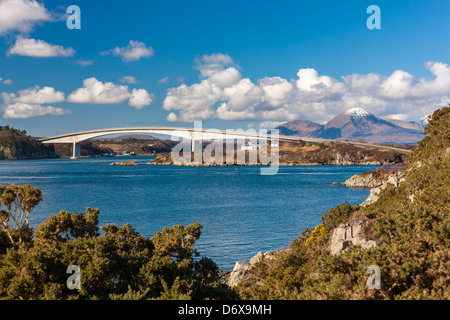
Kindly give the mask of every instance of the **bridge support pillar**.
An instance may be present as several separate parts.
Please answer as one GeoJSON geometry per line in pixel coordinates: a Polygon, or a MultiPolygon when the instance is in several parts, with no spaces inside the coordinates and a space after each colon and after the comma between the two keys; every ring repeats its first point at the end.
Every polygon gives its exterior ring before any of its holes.
{"type": "Polygon", "coordinates": [[[81,157],[80,147],[80,143],[78,143],[74,142],[73,145],[73,154],[71,158],[72,159],[77,159],[81,157]]]}

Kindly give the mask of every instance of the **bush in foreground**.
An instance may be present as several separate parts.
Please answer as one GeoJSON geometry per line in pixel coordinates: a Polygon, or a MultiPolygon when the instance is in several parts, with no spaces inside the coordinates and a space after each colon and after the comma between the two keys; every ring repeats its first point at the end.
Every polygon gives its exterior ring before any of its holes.
{"type": "Polygon", "coordinates": [[[185,227],[178,225],[171,228],[165,228],[149,239],[135,231],[129,223],[121,227],[111,224],[99,227],[98,223],[99,209],[86,208],[86,213],[76,214],[64,211],[52,216],[36,228],[35,233],[25,222],[21,227],[15,224],[14,208],[20,211],[27,208],[28,212],[42,199],[37,197],[28,207],[24,205],[26,198],[18,190],[24,190],[39,196],[41,191],[30,186],[18,187],[8,187],[0,186],[1,222],[3,227],[0,231],[0,299],[205,299],[235,299],[235,293],[219,282],[218,266],[211,260],[205,257],[198,259],[199,254],[194,248],[195,241],[200,237],[202,226],[198,223],[193,223],[185,227]],[[66,269],[72,265],[79,266],[81,273],[80,289],[69,290],[67,282],[71,274],[66,269]],[[10,203],[16,203],[15,208],[10,203]]]}

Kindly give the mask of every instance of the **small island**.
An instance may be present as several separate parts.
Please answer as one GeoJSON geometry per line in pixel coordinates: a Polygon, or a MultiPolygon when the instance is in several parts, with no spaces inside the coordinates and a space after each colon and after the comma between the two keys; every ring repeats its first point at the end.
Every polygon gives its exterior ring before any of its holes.
{"type": "Polygon", "coordinates": [[[121,162],[115,162],[109,164],[112,166],[133,166],[142,165],[142,164],[135,161],[125,161],[121,162]]]}

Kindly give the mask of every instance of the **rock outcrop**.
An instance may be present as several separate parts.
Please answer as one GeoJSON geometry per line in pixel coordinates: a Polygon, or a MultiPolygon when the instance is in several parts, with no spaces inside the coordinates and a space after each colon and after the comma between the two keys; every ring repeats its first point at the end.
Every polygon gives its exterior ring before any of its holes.
{"type": "Polygon", "coordinates": [[[362,207],[367,206],[377,201],[379,196],[380,191],[386,188],[388,184],[392,184],[396,189],[405,179],[405,174],[403,171],[399,171],[395,173],[390,175],[387,180],[382,183],[379,187],[373,188],[370,190],[370,194],[369,195],[366,199],[361,205],[362,207]]]}
{"type": "Polygon", "coordinates": [[[238,261],[235,265],[232,272],[229,274],[227,282],[228,286],[232,287],[238,284],[243,281],[249,280],[251,277],[249,270],[256,264],[266,259],[268,260],[273,259],[279,254],[289,249],[280,249],[275,251],[269,251],[265,253],[259,252],[253,257],[250,260],[250,262],[242,261],[238,261]]]}
{"type": "Polygon", "coordinates": [[[352,220],[347,223],[340,225],[332,231],[330,248],[331,254],[335,255],[339,255],[344,250],[351,245],[358,245],[365,249],[368,249],[376,246],[376,242],[373,240],[366,240],[364,236],[364,230],[370,223],[370,221],[356,220],[352,220]]]}
{"type": "Polygon", "coordinates": [[[125,161],[121,162],[115,162],[109,164],[112,166],[134,166],[141,165],[141,164],[135,161],[125,161]]]}
{"type": "Polygon", "coordinates": [[[383,181],[378,179],[374,178],[374,177],[372,173],[367,175],[360,175],[356,174],[344,182],[343,185],[350,187],[372,188],[378,187],[383,184],[383,181]]]}
{"type": "MultiPolygon", "coordinates": [[[[370,220],[350,220],[348,223],[340,225],[332,231],[330,243],[330,250],[333,255],[339,255],[350,245],[358,245],[365,249],[368,249],[377,245],[376,240],[366,240],[364,236],[364,229],[371,223],[370,220]]],[[[391,174],[384,180],[375,179],[371,173],[361,175],[363,176],[356,175],[347,180],[345,184],[349,186],[367,187],[371,187],[370,194],[361,206],[367,206],[377,201],[381,190],[386,188],[390,184],[397,188],[405,179],[405,173],[402,171],[398,171],[391,174]]],[[[413,202],[413,196],[411,200],[413,202]]]]}

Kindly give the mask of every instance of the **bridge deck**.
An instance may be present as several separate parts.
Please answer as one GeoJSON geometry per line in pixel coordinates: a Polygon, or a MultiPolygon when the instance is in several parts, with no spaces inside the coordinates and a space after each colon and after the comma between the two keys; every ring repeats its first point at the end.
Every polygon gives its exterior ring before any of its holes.
{"type": "Polygon", "coordinates": [[[131,128],[121,128],[101,129],[65,134],[46,138],[38,139],[43,143],[72,143],[74,146],[74,158],[75,156],[75,149],[79,148],[78,144],[83,141],[103,136],[115,134],[134,133],[149,133],[166,135],[193,140],[240,139],[261,139],[268,140],[289,141],[298,142],[299,140],[316,143],[325,142],[332,142],[337,143],[391,151],[395,151],[401,153],[409,153],[410,150],[395,147],[350,141],[336,140],[290,136],[252,133],[241,130],[225,130],[211,129],[189,128],[163,127],[135,127],[131,128]]]}

